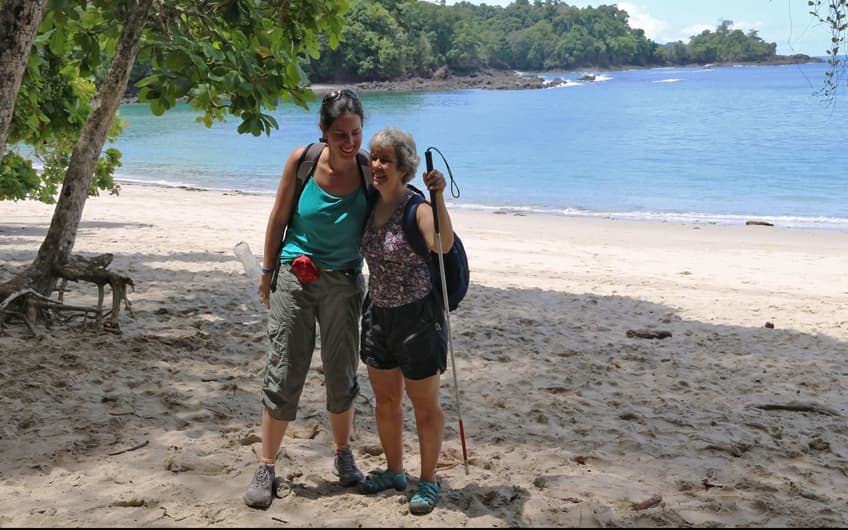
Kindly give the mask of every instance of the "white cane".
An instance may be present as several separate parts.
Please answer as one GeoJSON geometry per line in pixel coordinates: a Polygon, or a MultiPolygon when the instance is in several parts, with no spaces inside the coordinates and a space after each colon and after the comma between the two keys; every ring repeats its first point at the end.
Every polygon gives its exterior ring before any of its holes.
{"type": "MultiPolygon", "coordinates": [[[[457,377],[454,355],[452,344],[452,336],[450,324],[449,305],[444,265],[444,259],[439,224],[438,208],[436,202],[436,194],[431,190],[430,195],[434,224],[436,242],[442,291],[447,336],[455,393],[457,411],[463,456],[463,461],[466,475],[470,474],[463,421],[462,419],[457,377]]],[[[428,172],[433,170],[432,154],[428,148],[425,152],[426,168],[428,172]]]]}

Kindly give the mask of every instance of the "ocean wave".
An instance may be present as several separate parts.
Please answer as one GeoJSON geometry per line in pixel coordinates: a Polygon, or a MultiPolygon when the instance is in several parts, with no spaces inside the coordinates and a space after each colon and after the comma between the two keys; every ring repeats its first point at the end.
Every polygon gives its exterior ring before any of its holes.
{"type": "MultiPolygon", "coordinates": [[[[625,220],[727,225],[743,225],[750,222],[768,224],[779,227],[811,229],[848,230],[848,218],[818,216],[814,217],[804,216],[780,215],[771,216],[759,214],[744,215],[736,214],[721,214],[694,212],[630,211],[604,211],[570,207],[562,208],[521,205],[491,205],[475,203],[461,203],[449,201],[450,209],[470,210],[520,215],[548,215],[583,218],[601,218],[625,220]]],[[[237,188],[229,187],[199,186],[195,183],[185,181],[157,180],[122,176],[116,181],[120,183],[231,193],[241,193],[255,195],[272,195],[276,192],[265,188],[242,186],[237,188]]]]}
{"type": "Polygon", "coordinates": [[[457,204],[451,203],[450,208],[522,215],[553,215],[569,217],[617,219],[621,220],[690,223],[698,224],[738,225],[751,222],[769,224],[777,227],[840,230],[848,230],[848,218],[824,217],[746,215],[730,214],[715,214],[692,212],[624,211],[594,211],[577,208],[543,208],[531,206],[495,206],[479,204],[457,204]]]}
{"type": "Polygon", "coordinates": [[[241,193],[255,195],[274,195],[276,191],[270,191],[266,188],[255,188],[242,186],[237,188],[222,186],[201,186],[196,183],[183,181],[161,180],[145,178],[135,178],[123,175],[115,179],[119,184],[123,183],[136,185],[153,186],[168,188],[174,188],[231,193],[241,193]]]}

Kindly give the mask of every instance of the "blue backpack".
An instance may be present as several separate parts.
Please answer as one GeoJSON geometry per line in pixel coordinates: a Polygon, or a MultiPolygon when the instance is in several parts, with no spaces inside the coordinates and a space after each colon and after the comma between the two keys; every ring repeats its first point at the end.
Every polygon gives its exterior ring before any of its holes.
{"type": "MultiPolygon", "coordinates": [[[[430,265],[431,281],[434,287],[434,292],[438,293],[440,301],[444,298],[441,291],[441,277],[438,254],[429,249],[423,236],[418,228],[416,220],[416,211],[419,204],[427,202],[422,191],[410,184],[406,185],[415,193],[407,203],[404,213],[402,226],[407,240],[415,251],[426,259],[430,265]]],[[[455,231],[453,237],[453,244],[450,250],[443,254],[449,311],[456,309],[467,293],[470,279],[468,260],[463,244],[455,231]]]]}

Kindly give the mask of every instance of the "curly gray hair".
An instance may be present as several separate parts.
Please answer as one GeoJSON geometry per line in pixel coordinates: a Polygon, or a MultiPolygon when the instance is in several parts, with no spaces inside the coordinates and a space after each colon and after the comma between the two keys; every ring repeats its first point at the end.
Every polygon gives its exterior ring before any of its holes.
{"type": "Polygon", "coordinates": [[[404,185],[414,179],[418,167],[420,163],[420,158],[417,152],[416,144],[411,134],[398,128],[387,127],[377,132],[371,139],[369,143],[369,151],[382,150],[394,152],[396,157],[396,165],[404,174],[403,180],[404,185]]]}

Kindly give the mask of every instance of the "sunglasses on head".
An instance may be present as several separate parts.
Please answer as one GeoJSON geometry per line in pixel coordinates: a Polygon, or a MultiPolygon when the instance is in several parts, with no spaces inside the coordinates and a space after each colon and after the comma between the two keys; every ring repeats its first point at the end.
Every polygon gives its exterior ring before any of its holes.
{"type": "Polygon", "coordinates": [[[331,103],[339,99],[344,96],[350,98],[354,100],[358,100],[357,94],[353,91],[349,89],[342,89],[340,90],[334,90],[329,92],[324,96],[323,101],[324,104],[331,103]]]}

